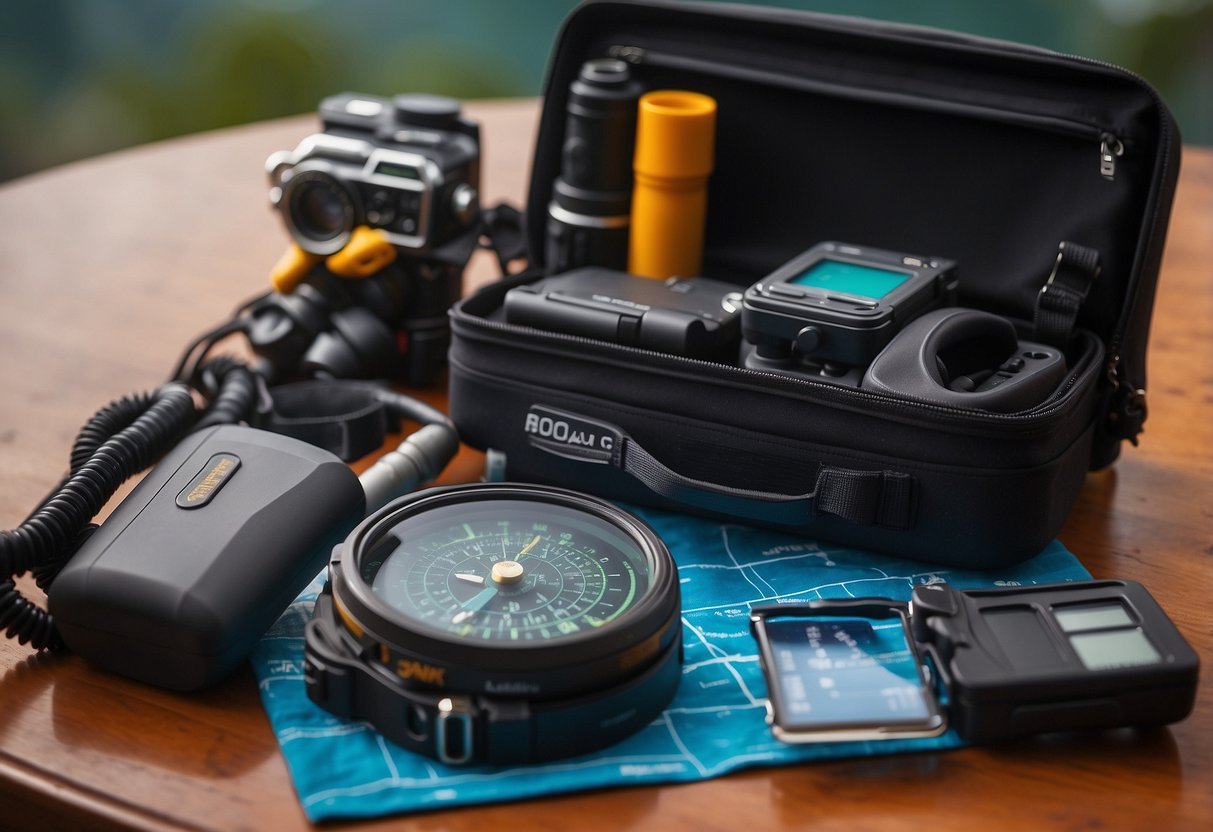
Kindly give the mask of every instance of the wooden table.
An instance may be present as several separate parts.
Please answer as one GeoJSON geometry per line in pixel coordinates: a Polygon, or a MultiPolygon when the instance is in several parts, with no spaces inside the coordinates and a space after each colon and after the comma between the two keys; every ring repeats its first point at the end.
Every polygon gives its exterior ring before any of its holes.
{"type": "MultiPolygon", "coordinates": [[[[1145,582],[1203,657],[1202,685],[1194,716],[1167,731],[1021,743],[956,751],[750,771],[699,784],[602,792],[386,820],[370,826],[430,830],[515,829],[757,829],[1026,828],[1208,829],[1213,825],[1213,567],[1213,150],[1187,150],[1155,310],[1150,359],[1150,416],[1140,448],[1128,449],[1113,469],[1090,475],[1061,539],[1097,577],[1127,577],[1145,582]]],[[[286,237],[267,203],[263,161],[274,150],[292,147],[315,123],[302,117],[161,143],[55,169],[0,188],[0,525],[15,526],[63,473],[74,432],[96,408],[118,396],[162,383],[183,344],[261,289],[286,237]]],[[[36,656],[16,643],[0,640],[0,828],[108,827],[279,830],[307,827],[248,670],[200,697],[167,693],[95,671],[74,656],[36,656]]],[[[522,202],[537,112],[534,101],[477,103],[467,110],[484,123],[486,198],[522,202]]],[[[465,451],[445,479],[474,479],[481,460],[465,451]]],[[[494,268],[487,259],[474,263],[468,285],[493,279],[494,268]]]]}

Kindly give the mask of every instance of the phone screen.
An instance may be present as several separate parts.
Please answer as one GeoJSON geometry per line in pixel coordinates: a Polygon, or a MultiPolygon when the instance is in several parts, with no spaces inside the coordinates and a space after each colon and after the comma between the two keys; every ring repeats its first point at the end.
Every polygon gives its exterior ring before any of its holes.
{"type": "Polygon", "coordinates": [[[903,618],[896,615],[879,616],[794,614],[773,616],[763,621],[761,642],[772,716],[777,737],[791,741],[833,740],[832,733],[880,736],[911,733],[938,734],[944,727],[934,696],[928,688],[919,657],[910,647],[903,618]]]}

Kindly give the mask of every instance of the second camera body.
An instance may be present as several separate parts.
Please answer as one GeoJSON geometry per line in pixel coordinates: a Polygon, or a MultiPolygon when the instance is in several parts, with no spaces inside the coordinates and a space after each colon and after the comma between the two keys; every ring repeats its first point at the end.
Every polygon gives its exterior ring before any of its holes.
{"type": "Polygon", "coordinates": [[[267,161],[272,203],[280,212],[292,238],[306,252],[325,257],[343,249],[358,225],[381,230],[401,253],[424,253],[460,235],[474,224],[479,208],[480,149],[478,125],[462,116],[459,102],[449,98],[418,94],[398,95],[391,99],[347,92],[323,100],[318,110],[324,131],[307,137],[292,151],[275,152],[267,161]]]}
{"type": "Polygon", "coordinates": [[[390,99],[356,93],[345,93],[324,99],[318,109],[324,131],[305,137],[294,150],[276,152],[267,159],[271,203],[281,214],[307,275],[292,287],[273,292],[250,310],[247,335],[275,381],[320,374],[338,377],[389,378],[416,386],[430,385],[445,362],[449,336],[448,309],[461,296],[463,267],[480,239],[479,179],[480,167],[479,124],[463,116],[458,100],[423,94],[401,94],[390,99]],[[367,231],[392,247],[395,255],[362,279],[348,280],[327,268],[335,255],[358,251],[367,231]]]}

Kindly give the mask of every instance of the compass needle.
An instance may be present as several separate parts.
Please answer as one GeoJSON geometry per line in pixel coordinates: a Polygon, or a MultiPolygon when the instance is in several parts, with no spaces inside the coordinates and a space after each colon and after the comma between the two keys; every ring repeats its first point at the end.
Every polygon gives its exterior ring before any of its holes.
{"type": "Polygon", "coordinates": [[[541,535],[537,534],[518,554],[514,559],[516,561],[529,552],[541,539],[541,535]]]}
{"type": "Polygon", "coordinates": [[[467,601],[459,606],[464,610],[474,612],[480,610],[492,600],[497,595],[498,591],[497,587],[490,585],[467,601]]]}

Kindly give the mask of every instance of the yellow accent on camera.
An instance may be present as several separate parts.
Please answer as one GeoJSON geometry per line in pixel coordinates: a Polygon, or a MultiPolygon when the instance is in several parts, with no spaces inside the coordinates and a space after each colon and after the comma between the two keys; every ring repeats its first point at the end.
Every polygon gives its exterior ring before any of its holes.
{"type": "Polygon", "coordinates": [[[338,252],[328,257],[324,264],[333,273],[345,278],[363,278],[370,277],[395,260],[396,250],[383,231],[364,226],[357,226],[351,233],[349,242],[338,252]]]}
{"type": "Polygon", "coordinates": [[[293,291],[306,277],[311,270],[323,258],[305,251],[292,242],[271,270],[271,284],[276,291],[284,294],[293,291]]]}

